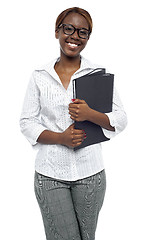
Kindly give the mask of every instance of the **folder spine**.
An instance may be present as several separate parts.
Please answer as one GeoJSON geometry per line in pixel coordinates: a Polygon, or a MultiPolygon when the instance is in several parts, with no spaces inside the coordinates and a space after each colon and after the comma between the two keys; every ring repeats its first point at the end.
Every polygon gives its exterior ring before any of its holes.
{"type": "Polygon", "coordinates": [[[74,79],[72,82],[73,88],[73,99],[76,99],[76,85],[75,87],[76,83],[74,79]]]}

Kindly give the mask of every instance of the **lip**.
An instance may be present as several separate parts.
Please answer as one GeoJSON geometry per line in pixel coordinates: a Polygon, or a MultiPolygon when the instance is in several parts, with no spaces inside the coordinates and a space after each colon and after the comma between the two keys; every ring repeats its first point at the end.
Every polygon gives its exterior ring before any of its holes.
{"type": "Polygon", "coordinates": [[[75,42],[67,42],[69,41],[66,42],[69,48],[74,49],[78,48],[81,44],[79,44],[75,42]]]}

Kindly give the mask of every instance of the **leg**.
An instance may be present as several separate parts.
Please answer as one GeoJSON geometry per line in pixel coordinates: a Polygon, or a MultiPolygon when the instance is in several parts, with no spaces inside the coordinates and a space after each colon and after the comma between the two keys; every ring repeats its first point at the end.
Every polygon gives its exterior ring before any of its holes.
{"type": "Polygon", "coordinates": [[[98,216],[101,208],[103,204],[104,197],[106,188],[106,184],[105,171],[101,172],[88,178],[78,181],[76,181],[76,183],[71,189],[72,198],[78,221],[82,240],[94,240],[95,238],[95,233],[97,225],[98,216]]]}
{"type": "Polygon", "coordinates": [[[36,197],[40,207],[44,224],[46,236],[47,240],[81,240],[79,229],[73,205],[70,191],[70,187],[65,184],[39,174],[35,172],[35,191],[36,197]]]}

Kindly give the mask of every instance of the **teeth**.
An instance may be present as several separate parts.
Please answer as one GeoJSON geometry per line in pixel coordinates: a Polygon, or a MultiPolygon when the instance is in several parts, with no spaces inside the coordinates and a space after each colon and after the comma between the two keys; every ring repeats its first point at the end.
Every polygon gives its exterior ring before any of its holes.
{"type": "Polygon", "coordinates": [[[78,45],[77,44],[69,43],[67,44],[72,47],[77,47],[78,45]]]}

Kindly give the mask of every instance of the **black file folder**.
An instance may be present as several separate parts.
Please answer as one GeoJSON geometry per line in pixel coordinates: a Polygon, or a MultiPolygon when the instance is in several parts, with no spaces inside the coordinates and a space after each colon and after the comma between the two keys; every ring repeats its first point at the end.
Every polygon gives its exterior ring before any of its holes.
{"type": "MultiPolygon", "coordinates": [[[[112,111],[113,89],[114,75],[109,73],[105,73],[105,69],[101,68],[103,69],[96,69],[91,72],[90,73],[78,78],[73,80],[73,94],[74,98],[82,99],[86,101],[86,102],[89,106],[90,107],[95,110],[104,113],[108,113],[112,111]]],[[[102,128],[98,125],[88,121],[78,122],[76,120],[75,124],[75,128],[78,129],[83,129],[86,133],[87,137],[80,146],[74,148],[74,150],[77,150],[90,145],[109,140],[103,133],[103,132],[102,128]]]]}

